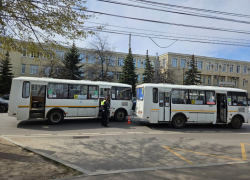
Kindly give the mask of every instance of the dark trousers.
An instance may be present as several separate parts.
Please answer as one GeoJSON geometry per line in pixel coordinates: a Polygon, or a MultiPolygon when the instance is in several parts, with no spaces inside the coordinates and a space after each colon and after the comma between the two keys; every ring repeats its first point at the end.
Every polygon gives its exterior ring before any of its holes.
{"type": "Polygon", "coordinates": [[[102,111],[102,124],[103,126],[107,126],[107,113],[106,115],[107,112],[106,111],[102,111]]]}

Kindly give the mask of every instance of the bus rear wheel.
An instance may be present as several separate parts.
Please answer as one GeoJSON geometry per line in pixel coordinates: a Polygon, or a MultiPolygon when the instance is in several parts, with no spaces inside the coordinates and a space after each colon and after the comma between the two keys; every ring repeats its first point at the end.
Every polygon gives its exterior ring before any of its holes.
{"type": "Polygon", "coordinates": [[[115,113],[114,118],[115,116],[115,121],[121,122],[125,120],[126,118],[126,112],[123,110],[117,110],[115,113]]]}
{"type": "Polygon", "coordinates": [[[181,115],[178,115],[174,117],[172,121],[173,127],[179,129],[184,128],[186,124],[186,118],[185,117],[181,115]]]}
{"type": "Polygon", "coordinates": [[[234,129],[240,129],[242,125],[242,121],[241,117],[237,116],[233,118],[231,122],[231,127],[234,129]]]}
{"type": "Polygon", "coordinates": [[[64,120],[64,116],[62,112],[57,110],[50,112],[48,116],[48,122],[51,124],[55,124],[53,125],[59,124],[64,120]]]}

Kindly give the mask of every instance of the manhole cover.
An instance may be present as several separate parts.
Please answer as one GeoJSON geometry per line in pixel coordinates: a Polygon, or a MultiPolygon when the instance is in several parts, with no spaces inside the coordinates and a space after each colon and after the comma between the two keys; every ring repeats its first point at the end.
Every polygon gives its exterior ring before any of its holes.
{"type": "Polygon", "coordinates": [[[90,138],[90,136],[73,136],[73,139],[83,139],[90,138]]]}

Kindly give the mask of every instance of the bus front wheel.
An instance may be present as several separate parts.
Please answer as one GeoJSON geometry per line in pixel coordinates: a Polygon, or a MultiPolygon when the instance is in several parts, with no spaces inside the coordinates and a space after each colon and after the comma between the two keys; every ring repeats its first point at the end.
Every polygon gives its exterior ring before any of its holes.
{"type": "Polygon", "coordinates": [[[115,113],[114,118],[115,116],[115,121],[121,122],[125,120],[126,116],[126,112],[123,110],[117,110],[115,113]]]}
{"type": "Polygon", "coordinates": [[[64,120],[64,116],[62,112],[57,110],[50,112],[50,114],[48,116],[48,122],[51,124],[59,124],[64,120]]]}
{"type": "Polygon", "coordinates": [[[172,121],[172,123],[174,127],[175,128],[179,129],[184,128],[186,124],[186,120],[184,116],[180,115],[178,115],[174,117],[172,121]]]}
{"type": "Polygon", "coordinates": [[[234,129],[240,129],[242,125],[242,121],[241,117],[237,116],[233,118],[231,122],[231,127],[234,129]]]}

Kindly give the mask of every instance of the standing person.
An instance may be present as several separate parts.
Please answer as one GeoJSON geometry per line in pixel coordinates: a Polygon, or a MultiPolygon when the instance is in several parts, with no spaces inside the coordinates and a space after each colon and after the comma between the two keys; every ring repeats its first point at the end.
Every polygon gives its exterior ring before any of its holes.
{"type": "Polygon", "coordinates": [[[105,97],[103,101],[101,101],[102,115],[102,126],[108,127],[107,124],[107,115],[108,111],[107,104],[107,97],[105,97]]]}

